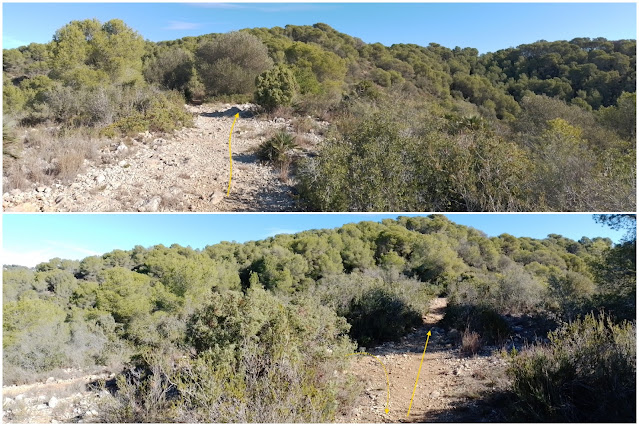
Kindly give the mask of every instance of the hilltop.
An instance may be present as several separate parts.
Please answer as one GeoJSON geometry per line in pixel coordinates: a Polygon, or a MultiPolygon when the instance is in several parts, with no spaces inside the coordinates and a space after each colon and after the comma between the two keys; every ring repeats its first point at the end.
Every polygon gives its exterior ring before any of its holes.
{"type": "MultiPolygon", "coordinates": [[[[281,140],[270,134],[254,139],[251,148],[265,165],[270,163],[294,196],[279,204],[285,209],[324,211],[633,211],[636,201],[636,41],[578,38],[568,41],[543,41],[479,55],[476,49],[410,44],[368,44],[323,24],[248,29],[226,34],[210,34],[157,43],[146,41],[123,21],[74,21],[57,31],[52,42],[3,51],[4,165],[5,208],[12,208],[16,190],[36,190],[71,185],[77,174],[101,163],[121,162],[122,150],[140,142],[140,135],[169,141],[169,151],[194,150],[179,137],[197,139],[203,117],[213,118],[220,103],[231,105],[256,104],[252,112],[258,129],[270,121],[292,123],[278,128],[287,134],[281,140]],[[307,150],[310,155],[295,155],[296,146],[307,150]],[[323,138],[308,137],[314,131],[322,133],[323,138]],[[202,103],[204,110],[192,113],[202,103]]],[[[142,205],[159,196],[166,210],[249,209],[261,201],[214,207],[174,194],[154,193],[153,188],[145,188],[142,205]]],[[[135,210],[137,200],[129,201],[93,205],[94,210],[135,210]]],[[[280,199],[283,189],[272,183],[266,197],[280,199]]],[[[200,169],[209,165],[199,152],[196,161],[200,169]]],[[[63,209],[82,210],[81,201],[63,209]]],[[[214,154],[213,165],[223,161],[214,154]]]]}
{"type": "MultiPolygon", "coordinates": [[[[31,268],[12,268],[3,271],[3,385],[36,385],[4,390],[7,421],[19,421],[34,405],[41,415],[52,416],[50,396],[65,400],[69,410],[58,408],[59,420],[67,421],[76,407],[86,419],[113,422],[311,422],[399,420],[407,402],[427,331],[433,331],[423,378],[431,383],[428,394],[422,381],[412,420],[428,419],[551,420],[561,421],[631,420],[635,415],[636,240],[615,245],[603,238],[571,240],[554,233],[541,240],[503,235],[490,238],[475,229],[455,224],[442,216],[433,215],[344,225],[340,228],[308,231],[244,243],[223,242],[197,250],[177,245],[114,251],[76,261],[55,258],[31,268]],[[384,414],[384,383],[380,370],[370,370],[372,360],[347,355],[363,350],[377,356],[388,366],[393,394],[390,416],[384,414]],[[494,403],[503,408],[505,400],[509,409],[493,413],[494,403]],[[590,397],[607,403],[583,405],[590,397]],[[588,380],[588,389],[578,386],[588,380]],[[549,383],[540,389],[534,383],[549,383]]],[[[629,227],[635,219],[622,217],[629,227]]]]}

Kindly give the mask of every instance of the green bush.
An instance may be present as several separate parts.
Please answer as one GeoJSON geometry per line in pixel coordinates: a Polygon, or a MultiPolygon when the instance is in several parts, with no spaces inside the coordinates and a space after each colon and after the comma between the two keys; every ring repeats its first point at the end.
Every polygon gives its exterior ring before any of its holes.
{"type": "Polygon", "coordinates": [[[359,298],[352,300],[345,316],[351,327],[350,334],[353,339],[357,341],[360,347],[370,347],[376,343],[398,339],[409,332],[411,328],[421,324],[421,313],[412,308],[403,300],[395,294],[383,288],[374,288],[367,291],[359,298]]]}
{"type": "Polygon", "coordinates": [[[269,58],[266,46],[256,37],[246,32],[232,32],[218,35],[214,40],[205,42],[197,49],[196,56],[197,71],[209,94],[216,95],[247,94],[254,90],[256,78],[259,74],[271,67],[273,61],[269,58]]]}
{"type": "Polygon", "coordinates": [[[175,47],[161,52],[155,57],[151,59],[145,64],[144,75],[147,81],[158,84],[169,90],[176,90],[184,92],[194,73],[193,54],[190,52],[179,47],[175,47]]]}
{"type": "Polygon", "coordinates": [[[154,131],[169,132],[177,128],[192,126],[192,117],[184,108],[184,100],[181,95],[175,92],[166,92],[155,97],[151,102],[149,108],[146,112],[146,117],[149,122],[149,130],[154,131]]]}
{"type": "Polygon", "coordinates": [[[307,301],[283,302],[265,290],[255,287],[248,290],[246,295],[230,291],[213,295],[209,303],[192,317],[189,323],[187,334],[194,351],[191,357],[181,356],[177,353],[157,353],[137,358],[129,373],[118,380],[124,391],[118,394],[115,405],[109,411],[114,417],[105,420],[129,422],[136,421],[249,422],[332,422],[343,403],[341,394],[349,387],[344,377],[333,372],[344,367],[347,355],[355,349],[346,336],[348,326],[345,321],[329,309],[307,301]]]}
{"type": "Polygon", "coordinates": [[[3,84],[3,114],[10,114],[15,117],[20,116],[27,102],[27,94],[17,86],[8,81],[3,84]]]}
{"type": "MultiPolygon", "coordinates": [[[[360,98],[346,102],[341,111],[342,119],[337,122],[337,131],[321,145],[317,155],[302,162],[298,173],[300,197],[309,209],[323,211],[513,211],[528,209],[526,188],[528,161],[519,147],[496,136],[484,128],[466,130],[461,134],[451,135],[444,132],[440,121],[431,116],[421,117],[400,115],[405,108],[398,97],[383,103],[371,102],[366,103],[360,98]]],[[[424,108],[423,104],[414,108],[424,108]]]]}
{"type": "Polygon", "coordinates": [[[69,338],[69,325],[65,322],[66,316],[64,309],[51,302],[37,299],[22,299],[16,302],[10,302],[3,305],[3,359],[7,363],[29,371],[40,372],[64,366],[67,360],[65,346],[69,338]]]}
{"type": "Polygon", "coordinates": [[[512,359],[508,372],[513,381],[513,390],[519,399],[517,406],[527,421],[592,422],[636,422],[636,329],[634,324],[626,322],[614,325],[608,316],[588,314],[584,318],[568,324],[549,334],[550,344],[531,347],[512,359]]]}
{"type": "Polygon", "coordinates": [[[476,332],[488,343],[500,343],[506,340],[511,333],[508,323],[493,309],[488,307],[471,305],[449,303],[446,309],[446,313],[443,322],[447,327],[454,328],[458,330],[468,330],[468,332],[476,332]]]}
{"type": "Polygon", "coordinates": [[[295,136],[283,131],[278,133],[274,136],[261,144],[258,149],[256,154],[259,159],[266,162],[270,162],[279,165],[285,163],[289,160],[288,151],[298,147],[295,143],[295,136]]]}
{"type": "Polygon", "coordinates": [[[433,296],[441,290],[436,286],[426,284],[415,279],[409,279],[404,276],[392,276],[385,271],[376,271],[368,270],[364,272],[354,272],[346,275],[342,274],[334,274],[324,277],[314,286],[304,293],[306,297],[317,299],[320,304],[330,307],[341,316],[348,317],[352,304],[363,298],[364,294],[380,289],[406,305],[408,310],[416,311],[422,315],[427,313],[433,296]]]}
{"type": "Polygon", "coordinates": [[[270,112],[278,106],[290,106],[297,90],[297,85],[295,77],[290,69],[282,65],[279,65],[274,68],[264,72],[257,77],[256,81],[255,102],[270,112]]]}
{"type": "Polygon", "coordinates": [[[206,94],[206,89],[204,85],[195,71],[194,71],[192,77],[187,84],[185,92],[188,99],[193,102],[202,102],[206,94]]]}
{"type": "Polygon", "coordinates": [[[126,91],[115,107],[117,120],[100,130],[103,135],[111,137],[122,134],[131,136],[146,130],[164,132],[169,132],[175,129],[192,125],[192,116],[185,110],[183,97],[176,92],[161,92],[150,89],[144,90],[126,91]]]}

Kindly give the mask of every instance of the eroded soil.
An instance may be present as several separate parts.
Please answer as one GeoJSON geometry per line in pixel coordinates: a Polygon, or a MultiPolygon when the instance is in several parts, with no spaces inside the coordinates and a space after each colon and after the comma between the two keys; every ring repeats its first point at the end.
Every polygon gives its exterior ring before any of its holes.
{"type": "Polygon", "coordinates": [[[423,318],[423,325],[397,343],[389,343],[373,348],[366,348],[367,352],[377,357],[385,366],[389,376],[390,388],[389,413],[385,412],[387,401],[387,388],[383,368],[375,359],[369,356],[356,356],[351,365],[352,372],[365,383],[365,390],[358,398],[352,410],[342,414],[339,421],[348,423],[444,422],[499,421],[499,413],[479,400],[482,394],[496,387],[503,386],[503,370],[506,360],[492,347],[483,348],[477,355],[470,357],[461,357],[456,336],[437,326],[442,319],[447,302],[445,298],[437,298],[432,302],[430,313],[423,318]],[[407,415],[427,337],[428,330],[431,333],[409,415],[407,415]]]}
{"type": "MultiPolygon", "coordinates": [[[[277,117],[271,119],[254,116],[252,104],[217,104],[187,107],[194,116],[194,127],[181,129],[169,134],[142,133],[124,142],[117,142],[102,149],[100,160],[85,161],[84,171],[68,184],[58,182],[48,185],[35,184],[27,191],[14,190],[3,195],[3,210],[9,212],[103,212],[126,211],[157,212],[225,212],[258,211],[270,212],[298,210],[290,178],[267,164],[262,164],[253,153],[259,144],[279,130],[292,130],[292,119],[277,117]],[[230,169],[228,140],[235,114],[240,114],[234,128],[231,146],[233,162],[231,189],[227,197],[230,169]]],[[[321,139],[320,133],[313,129],[303,135],[306,147],[297,151],[294,155],[306,155],[321,139]]],[[[326,127],[329,123],[315,123],[316,128],[326,127]]]]}

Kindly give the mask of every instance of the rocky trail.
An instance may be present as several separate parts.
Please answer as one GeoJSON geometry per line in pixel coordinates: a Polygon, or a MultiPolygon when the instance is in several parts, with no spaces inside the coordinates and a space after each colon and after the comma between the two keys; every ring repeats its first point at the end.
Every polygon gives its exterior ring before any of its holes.
{"type": "MultiPolygon", "coordinates": [[[[136,137],[105,147],[101,150],[101,159],[85,162],[84,171],[69,184],[55,182],[48,186],[34,184],[28,191],[14,190],[3,195],[3,209],[7,212],[95,212],[130,211],[153,212],[188,211],[200,212],[237,211],[291,211],[296,209],[293,188],[269,165],[260,163],[254,154],[254,150],[262,142],[279,130],[292,130],[292,120],[283,118],[266,119],[253,116],[253,104],[219,104],[186,107],[194,116],[194,127],[177,130],[171,134],[141,133],[136,137]],[[228,140],[235,113],[240,115],[234,127],[232,144],[233,174],[230,195],[226,196],[229,177],[229,161],[228,140]]],[[[307,150],[321,140],[321,136],[313,129],[303,135],[307,150]]],[[[316,123],[319,128],[329,123],[316,123]]],[[[297,155],[305,155],[304,151],[299,151],[297,155]]]]}
{"type": "Polygon", "coordinates": [[[20,385],[3,386],[2,393],[3,406],[2,411],[2,423],[80,423],[93,422],[97,419],[100,400],[108,396],[108,391],[100,389],[99,382],[112,379],[116,374],[103,372],[95,374],[74,376],[65,379],[50,377],[45,381],[20,385]]]}
{"type": "Polygon", "coordinates": [[[481,402],[480,397],[483,392],[500,384],[506,360],[492,352],[497,348],[486,347],[473,357],[461,357],[455,332],[447,333],[437,325],[443,316],[447,301],[443,298],[436,298],[432,303],[430,313],[423,318],[423,325],[397,343],[386,343],[376,348],[366,348],[367,352],[377,357],[385,366],[390,381],[390,410],[385,414],[387,398],[386,380],[382,366],[372,356],[356,356],[351,365],[352,372],[365,383],[365,390],[357,399],[353,409],[341,415],[340,422],[351,423],[443,422],[494,421],[499,418],[493,408],[481,402]],[[407,414],[429,329],[431,333],[409,417],[407,414]]]}

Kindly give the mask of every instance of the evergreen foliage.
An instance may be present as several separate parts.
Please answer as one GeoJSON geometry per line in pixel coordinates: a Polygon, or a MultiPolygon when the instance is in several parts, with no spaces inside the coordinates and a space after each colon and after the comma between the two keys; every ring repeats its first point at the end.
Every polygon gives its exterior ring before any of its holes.
{"type": "Polygon", "coordinates": [[[257,104],[270,111],[279,106],[290,106],[297,90],[297,83],[293,74],[289,69],[281,65],[279,65],[272,69],[265,71],[257,77],[256,83],[255,100],[257,104]]]}
{"type": "Polygon", "coordinates": [[[512,359],[509,373],[513,378],[513,388],[519,399],[517,406],[523,418],[544,421],[580,422],[607,421],[632,422],[636,418],[636,325],[625,322],[616,325],[608,317],[590,314],[549,334],[550,344],[546,346],[536,346],[512,359]]]}
{"type": "MultiPolygon", "coordinates": [[[[5,384],[18,383],[59,368],[125,363],[126,369],[118,379],[118,393],[104,412],[104,421],[207,421],[332,422],[340,408],[350,403],[352,384],[341,372],[348,352],[402,337],[420,323],[434,295],[446,294],[450,303],[443,323],[466,333],[468,351],[476,351],[478,342],[493,344],[508,341],[513,335],[507,316],[540,318],[550,331],[557,325],[604,309],[607,317],[587,317],[551,334],[551,344],[515,359],[512,369],[523,408],[535,411],[540,419],[571,419],[578,404],[575,387],[594,376],[592,396],[605,392],[620,392],[614,418],[627,418],[633,354],[636,288],[634,240],[613,246],[610,240],[599,238],[575,241],[553,234],[542,240],[501,235],[494,238],[436,215],[343,225],[339,229],[304,231],[241,244],[225,242],[197,250],[177,245],[117,250],[77,262],[54,258],[33,268],[5,267],[3,277],[3,367],[5,384]],[[606,379],[618,368],[625,379],[617,382],[606,379]],[[601,362],[604,369],[592,376],[590,366],[601,362]],[[552,381],[542,382],[547,371],[552,381]]],[[[628,218],[606,217],[602,220],[613,225],[628,218]]]]}
{"type": "Polygon", "coordinates": [[[390,47],[365,43],[322,24],[251,29],[225,34],[211,34],[158,43],[147,42],[121,21],[73,21],[57,31],[52,41],[3,51],[3,111],[9,120],[19,125],[53,124],[65,128],[89,128],[104,136],[132,135],[146,130],[167,131],[191,124],[191,117],[183,109],[184,98],[198,104],[213,96],[248,100],[250,95],[267,111],[290,106],[295,113],[317,117],[332,123],[329,139],[318,147],[318,155],[296,168],[301,209],[359,211],[633,211],[636,203],[636,40],[577,39],[552,42],[543,41],[479,55],[476,49],[431,45],[397,44],[390,47]]]}

